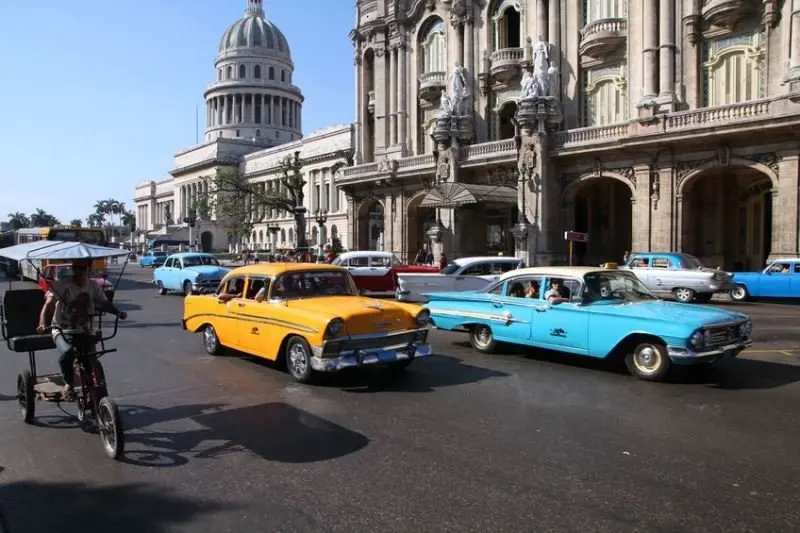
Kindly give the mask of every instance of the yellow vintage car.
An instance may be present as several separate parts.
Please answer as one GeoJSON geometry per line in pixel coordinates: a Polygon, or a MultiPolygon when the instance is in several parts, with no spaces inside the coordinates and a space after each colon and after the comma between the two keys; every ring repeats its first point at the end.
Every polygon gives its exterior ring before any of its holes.
{"type": "Polygon", "coordinates": [[[186,296],[184,300],[183,328],[191,332],[202,332],[206,351],[213,355],[220,355],[228,348],[286,364],[290,374],[299,382],[309,382],[316,372],[334,372],[346,368],[380,364],[402,369],[407,367],[415,358],[431,355],[431,347],[427,344],[429,312],[418,305],[368,298],[360,295],[349,273],[345,268],[323,264],[281,263],[265,263],[237,268],[228,273],[221,282],[216,294],[186,296]]]}

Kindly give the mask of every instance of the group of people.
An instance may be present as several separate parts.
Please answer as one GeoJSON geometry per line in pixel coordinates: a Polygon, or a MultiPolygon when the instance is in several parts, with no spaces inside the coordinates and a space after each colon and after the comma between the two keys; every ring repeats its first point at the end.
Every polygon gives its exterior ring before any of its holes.
{"type": "MultiPolygon", "coordinates": [[[[415,256],[413,264],[419,266],[434,266],[434,255],[430,249],[427,250],[420,248],[415,256]]],[[[440,269],[444,269],[448,264],[448,260],[445,253],[441,252],[438,264],[440,269]]]]}
{"type": "MultiPolygon", "coordinates": [[[[518,282],[511,284],[508,291],[508,295],[512,297],[540,299],[540,283],[534,279],[525,284],[518,282]]],[[[570,295],[569,290],[564,285],[563,280],[554,278],[550,282],[550,288],[545,292],[544,299],[550,303],[555,304],[569,301],[570,295]]]]}

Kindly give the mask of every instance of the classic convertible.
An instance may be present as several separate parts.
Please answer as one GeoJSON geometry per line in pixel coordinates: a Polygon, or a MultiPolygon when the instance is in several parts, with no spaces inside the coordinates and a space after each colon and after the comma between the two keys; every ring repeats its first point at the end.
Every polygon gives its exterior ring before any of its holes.
{"type": "Polygon", "coordinates": [[[397,288],[397,280],[398,274],[413,273],[439,273],[439,267],[412,265],[402,265],[392,252],[372,251],[353,251],[344,253],[335,259],[332,264],[345,267],[348,269],[358,289],[363,291],[384,292],[395,292],[397,288]]]}
{"type": "Polygon", "coordinates": [[[751,343],[752,322],[746,315],[715,308],[658,300],[631,272],[614,268],[558,267],[536,267],[510,272],[482,291],[428,294],[432,325],[438,329],[468,331],[473,348],[490,354],[498,343],[518,344],[598,358],[621,357],[632,374],[643,380],[658,381],[666,377],[671,365],[707,364],[736,356],[751,343]],[[554,301],[547,296],[558,296],[554,301]]]}
{"type": "Polygon", "coordinates": [[[360,297],[350,275],[345,268],[321,264],[283,263],[268,263],[237,268],[223,279],[215,295],[192,295],[184,299],[183,328],[191,332],[202,332],[205,350],[212,355],[220,355],[228,348],[285,364],[294,379],[302,383],[311,382],[316,372],[333,372],[347,368],[381,364],[398,369],[406,368],[416,358],[430,355],[431,349],[427,343],[429,312],[416,305],[360,297]]]}
{"type": "Polygon", "coordinates": [[[429,273],[409,272],[399,273],[396,294],[396,298],[401,301],[425,301],[424,293],[431,292],[478,290],[483,288],[499,278],[505,272],[524,267],[523,260],[514,257],[487,256],[483,257],[468,257],[457,259],[439,272],[429,273]]]}
{"type": "Polygon", "coordinates": [[[730,297],[735,301],[741,301],[760,298],[800,298],[800,258],[793,258],[777,259],[773,261],[761,272],[738,272],[733,275],[733,287],[730,292],[730,297]]]}
{"type": "Polygon", "coordinates": [[[213,255],[204,253],[178,253],[168,257],[162,266],[155,270],[153,282],[159,293],[163,295],[170,291],[181,291],[186,295],[194,293],[207,293],[214,292],[222,279],[231,269],[222,266],[213,255]]]}

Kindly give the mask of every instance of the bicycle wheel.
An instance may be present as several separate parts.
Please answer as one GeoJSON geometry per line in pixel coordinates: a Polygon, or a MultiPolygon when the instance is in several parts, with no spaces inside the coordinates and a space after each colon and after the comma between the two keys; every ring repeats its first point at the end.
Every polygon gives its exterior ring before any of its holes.
{"type": "Polygon", "coordinates": [[[105,397],[99,402],[96,417],[101,438],[106,454],[113,459],[118,459],[124,454],[124,431],[118,407],[114,401],[107,397],[105,397]]]}

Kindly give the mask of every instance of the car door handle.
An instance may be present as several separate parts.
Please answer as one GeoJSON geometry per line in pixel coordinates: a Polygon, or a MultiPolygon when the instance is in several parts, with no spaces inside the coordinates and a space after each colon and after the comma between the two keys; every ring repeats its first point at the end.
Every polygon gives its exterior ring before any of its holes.
{"type": "Polygon", "coordinates": [[[543,312],[547,310],[549,308],[546,306],[535,306],[534,309],[538,312],[543,312]]]}
{"type": "Polygon", "coordinates": [[[493,306],[496,308],[502,308],[503,306],[503,304],[501,303],[493,303],[493,306]]]}
{"type": "Polygon", "coordinates": [[[241,303],[237,303],[238,307],[245,307],[246,304],[244,303],[239,302],[241,303]]]}

